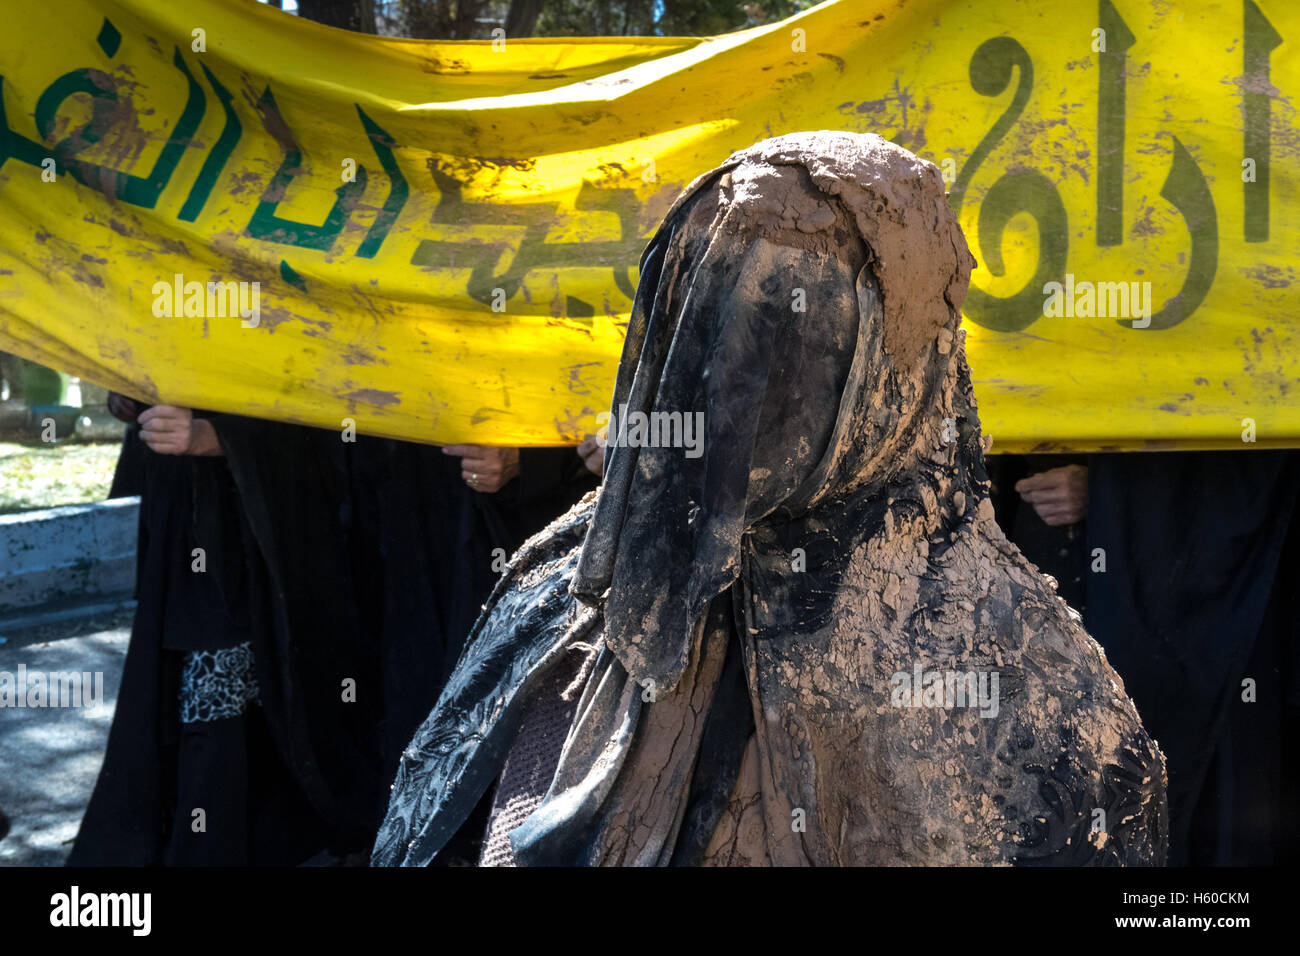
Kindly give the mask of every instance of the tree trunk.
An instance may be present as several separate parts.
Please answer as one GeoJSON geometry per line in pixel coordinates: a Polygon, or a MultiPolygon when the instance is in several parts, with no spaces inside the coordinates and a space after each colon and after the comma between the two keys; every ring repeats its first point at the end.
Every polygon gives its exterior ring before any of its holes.
{"type": "Polygon", "coordinates": [[[543,0],[511,0],[505,26],[507,37],[511,38],[532,36],[543,5],[543,0]]]}
{"type": "Polygon", "coordinates": [[[375,33],[375,24],[373,0],[298,0],[298,14],[303,18],[327,25],[360,32],[375,33]]]}

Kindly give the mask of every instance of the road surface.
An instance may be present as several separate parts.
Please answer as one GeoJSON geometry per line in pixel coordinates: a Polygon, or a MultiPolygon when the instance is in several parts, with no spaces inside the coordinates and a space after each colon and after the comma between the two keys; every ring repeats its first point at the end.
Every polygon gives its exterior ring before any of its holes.
{"type": "Polygon", "coordinates": [[[100,767],[114,709],[128,640],[132,611],[124,610],[23,631],[0,631],[0,673],[16,678],[22,664],[28,674],[58,672],[103,673],[103,700],[97,708],[52,707],[24,708],[4,706],[0,697],[0,808],[10,817],[11,832],[0,843],[0,866],[62,864],[68,855],[100,767]]]}

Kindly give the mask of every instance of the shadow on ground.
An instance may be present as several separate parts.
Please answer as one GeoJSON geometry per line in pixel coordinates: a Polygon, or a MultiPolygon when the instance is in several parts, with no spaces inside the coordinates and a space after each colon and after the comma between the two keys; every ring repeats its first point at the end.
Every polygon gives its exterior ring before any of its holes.
{"type": "Polygon", "coordinates": [[[0,671],[16,677],[21,664],[28,673],[82,672],[103,673],[103,698],[98,707],[0,707],[0,806],[10,818],[11,832],[0,843],[0,866],[61,865],[69,853],[100,767],[115,705],[128,641],[132,612],[128,610],[46,626],[38,630],[0,635],[0,671]]]}

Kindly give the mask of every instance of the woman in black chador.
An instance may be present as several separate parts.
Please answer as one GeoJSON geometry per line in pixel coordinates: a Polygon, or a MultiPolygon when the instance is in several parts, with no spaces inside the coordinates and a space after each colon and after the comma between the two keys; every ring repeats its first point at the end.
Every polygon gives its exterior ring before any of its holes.
{"type": "Polygon", "coordinates": [[[1106,658],[1050,584],[998,531],[988,499],[982,443],[958,321],[973,262],[934,166],[874,135],[822,132],[776,137],[738,153],[686,189],[647,248],[614,396],[611,451],[604,486],[520,550],[486,607],[440,700],[406,750],[372,858],[376,864],[430,863],[496,782],[482,862],[580,865],[1161,864],[1167,843],[1163,759],[1106,658]],[[702,416],[703,448],[673,439],[673,424],[702,416]]]}
{"type": "Polygon", "coordinates": [[[382,690],[379,655],[365,635],[350,576],[357,531],[344,510],[348,489],[339,433],[171,406],[141,407],[132,400],[113,396],[115,415],[140,422],[134,455],[123,454],[125,472],[134,456],[141,498],[136,593],[138,604],[105,759],[68,863],[75,865],[293,865],[311,858],[342,856],[364,846],[382,801],[380,746],[382,690]]]}
{"type": "MultiPolygon", "coordinates": [[[[109,406],[131,425],[114,482],[114,494],[141,494],[137,579],[138,606],[104,764],[71,855],[73,865],[282,865],[365,860],[401,748],[434,702],[499,571],[498,560],[582,495],[586,470],[571,448],[518,450],[516,467],[489,487],[476,475],[464,480],[462,462],[438,447],[364,437],[353,443],[334,431],[169,406],[149,408],[115,394],[109,406]]],[[[477,845],[466,839],[462,857],[477,845]]]]}

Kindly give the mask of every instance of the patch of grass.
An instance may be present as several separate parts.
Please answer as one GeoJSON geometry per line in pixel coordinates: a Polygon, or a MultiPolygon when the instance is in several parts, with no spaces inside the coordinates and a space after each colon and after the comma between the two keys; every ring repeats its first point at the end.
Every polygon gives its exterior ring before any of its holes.
{"type": "Polygon", "coordinates": [[[120,442],[27,445],[0,441],[0,515],[105,500],[110,487],[120,448],[120,442]]]}

